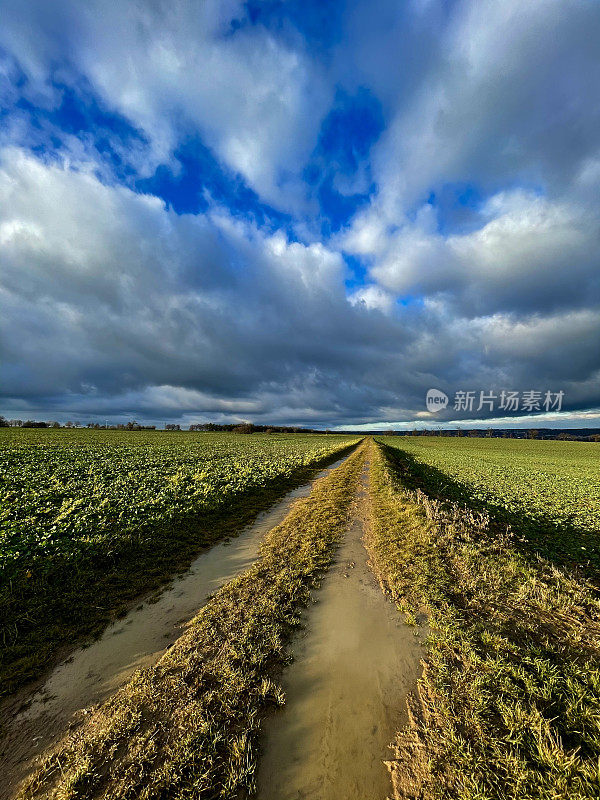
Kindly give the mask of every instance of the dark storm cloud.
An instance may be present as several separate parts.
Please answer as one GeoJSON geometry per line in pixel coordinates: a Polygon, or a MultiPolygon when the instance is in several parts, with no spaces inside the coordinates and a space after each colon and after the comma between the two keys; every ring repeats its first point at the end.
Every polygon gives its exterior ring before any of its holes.
{"type": "Polygon", "coordinates": [[[328,425],[401,418],[422,409],[426,389],[441,382],[447,391],[465,385],[497,388],[504,379],[507,388],[586,386],[588,403],[600,400],[597,384],[587,384],[596,367],[596,353],[580,344],[600,337],[599,317],[587,310],[524,321],[501,315],[472,319],[449,316],[443,304],[424,302],[402,307],[378,303],[358,292],[349,303],[344,290],[345,267],[340,255],[320,244],[302,245],[279,234],[267,235],[219,210],[203,216],[177,216],[154,197],[140,196],[122,187],[105,187],[92,175],[42,163],[18,151],[6,152],[0,173],[0,194],[9,213],[0,222],[5,293],[5,397],[19,397],[35,407],[103,415],[129,411],[156,419],[191,414],[328,425]]]}

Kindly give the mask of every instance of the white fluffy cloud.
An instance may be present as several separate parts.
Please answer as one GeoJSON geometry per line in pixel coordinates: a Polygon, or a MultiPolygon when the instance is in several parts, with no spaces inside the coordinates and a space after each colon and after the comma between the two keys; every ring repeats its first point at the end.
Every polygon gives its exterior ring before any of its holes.
{"type": "Polygon", "coordinates": [[[0,135],[0,242],[5,408],[80,409],[91,415],[125,410],[160,419],[189,415],[327,424],[415,418],[428,388],[564,388],[572,409],[599,406],[600,193],[600,6],[591,0],[543,0],[529,4],[480,0],[349,3],[329,46],[308,42],[291,21],[251,24],[242,0],[151,2],[6,0],[0,34],[0,75],[11,103],[22,95],[38,110],[58,108],[67,88],[128,119],[141,135],[133,142],[104,126],[113,152],[140,177],[152,175],[161,163],[176,168],[173,152],[198,136],[221,163],[278,210],[292,213],[288,231],[262,229],[211,203],[206,213],[177,215],[160,199],[122,186],[92,132],[62,132],[58,152],[40,156],[56,132],[48,118],[15,105],[0,135]],[[345,98],[363,92],[381,104],[385,127],[369,153],[357,146],[355,173],[333,175],[332,183],[343,195],[376,186],[368,201],[335,238],[317,237],[315,189],[304,180],[321,125],[339,90],[345,98]],[[360,258],[356,276],[349,275],[343,255],[360,258]]]}
{"type": "Polygon", "coordinates": [[[360,347],[365,337],[376,341],[381,325],[347,303],[344,288],[344,265],[340,255],[319,244],[307,245],[287,241],[281,234],[265,235],[252,226],[236,221],[223,210],[196,216],[178,216],[155,197],[137,195],[123,187],[106,187],[90,173],[42,162],[15,148],[2,153],[0,176],[0,241],[2,246],[5,361],[11,395],[25,397],[87,395],[101,407],[101,397],[166,385],[202,393],[194,397],[237,398],[242,407],[254,393],[297,395],[299,382],[306,388],[332,379],[324,374],[350,375],[354,347],[360,347]]]}
{"type": "MultiPolygon", "coordinates": [[[[387,96],[389,124],[373,152],[373,171],[379,187],[368,208],[357,215],[338,243],[349,252],[366,257],[371,265],[370,278],[388,292],[441,298],[459,314],[473,317],[500,312],[532,314],[587,307],[596,309],[600,303],[600,217],[597,200],[600,184],[600,60],[597,43],[600,32],[600,14],[597,4],[572,0],[547,0],[532,4],[484,1],[456,3],[448,13],[427,59],[420,55],[413,88],[400,81],[398,94],[387,96]],[[455,184],[475,187],[486,199],[467,212],[467,230],[444,226],[444,214],[428,198],[455,184]]],[[[428,32],[440,22],[440,4],[433,1],[420,10],[428,16],[428,32]]]]}
{"type": "Polygon", "coordinates": [[[374,153],[374,173],[380,187],[377,210],[394,221],[398,214],[424,200],[434,186],[453,181],[478,181],[488,186],[509,180],[526,180],[558,193],[571,182],[582,160],[598,153],[600,62],[597,45],[600,34],[600,14],[596,3],[576,0],[547,0],[526,4],[513,0],[498,3],[493,0],[471,0],[455,4],[422,74],[410,95],[400,94],[391,109],[392,118],[374,153]]]}
{"type": "Polygon", "coordinates": [[[180,0],[167,3],[108,2],[101,0],[79,3],[74,0],[61,0],[50,7],[42,0],[26,3],[9,0],[4,6],[0,43],[15,56],[31,81],[28,92],[50,104],[58,102],[60,94],[50,81],[88,81],[109,109],[121,113],[151,141],[152,157],[145,167],[151,173],[159,163],[168,163],[178,143],[198,131],[227,167],[240,174],[266,201],[286,206],[301,193],[296,179],[315,141],[320,122],[331,101],[333,88],[324,81],[319,68],[297,47],[292,49],[262,28],[245,25],[246,10],[241,0],[209,1],[199,5],[180,0]]]}
{"type": "Polygon", "coordinates": [[[596,211],[567,202],[551,202],[539,196],[517,191],[493,196],[479,213],[480,226],[470,233],[445,235],[438,231],[433,208],[425,205],[413,222],[407,223],[396,232],[377,237],[364,233],[368,220],[346,238],[346,247],[365,247],[364,242],[371,236],[372,275],[386,290],[403,295],[421,294],[431,297],[441,294],[463,312],[475,315],[511,310],[533,312],[600,303],[600,219],[596,211]]]}

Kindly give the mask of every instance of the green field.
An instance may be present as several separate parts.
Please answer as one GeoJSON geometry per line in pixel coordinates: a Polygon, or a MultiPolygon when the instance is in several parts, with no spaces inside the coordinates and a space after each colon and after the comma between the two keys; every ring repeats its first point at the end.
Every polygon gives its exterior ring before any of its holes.
{"type": "MultiPolygon", "coordinates": [[[[558,441],[388,436],[364,441],[263,537],[256,561],[205,599],[177,642],[153,664],[135,673],[38,762],[18,797],[33,800],[54,796],[74,800],[253,796],[261,743],[259,726],[271,707],[285,703],[281,674],[290,659],[289,643],[299,627],[312,636],[304,611],[321,580],[344,581],[354,561],[324,577],[348,526],[360,524],[368,562],[380,583],[424,645],[410,700],[410,725],[397,729],[394,747],[381,755],[391,772],[395,798],[474,800],[591,800],[600,796],[600,445],[558,441]]],[[[314,468],[350,451],[359,438],[318,435],[9,430],[0,431],[3,505],[0,610],[4,616],[2,672],[7,692],[40,673],[62,644],[72,646],[88,634],[101,632],[115,614],[185,568],[198,550],[237,532],[285,490],[314,474],[314,468]]],[[[356,698],[341,694],[344,712],[356,716],[356,698]]],[[[306,720],[297,717],[289,721],[293,731],[301,730],[306,720]]],[[[352,670],[367,669],[353,658],[352,670]]],[[[305,691],[313,691],[308,671],[305,691]]],[[[17,752],[24,734],[17,730],[17,752]]]]}
{"type": "Polygon", "coordinates": [[[358,439],[331,435],[128,432],[110,431],[14,429],[0,428],[0,612],[2,619],[3,660],[9,681],[35,672],[35,665],[44,662],[52,645],[79,628],[93,628],[96,621],[105,621],[120,596],[131,594],[137,582],[138,592],[185,565],[185,557],[228,533],[217,524],[220,517],[238,513],[237,523],[272,499],[272,492],[307,474],[306,470],[331,457],[358,439]]]}
{"type": "Polygon", "coordinates": [[[299,611],[310,602],[310,590],[317,586],[348,523],[366,453],[363,445],[337,469],[318,481],[310,496],[296,504],[284,522],[270,531],[263,542],[260,557],[250,569],[221,588],[198,613],[176,644],[152,667],[139,673],[101,708],[93,723],[84,727],[74,739],[67,738],[38,767],[19,795],[19,800],[58,797],[62,800],[147,798],[179,800],[194,798],[237,798],[254,796],[254,774],[259,753],[259,717],[284,702],[285,694],[279,682],[281,670],[288,659],[286,646],[291,634],[303,623],[299,611]]]}
{"type": "Polygon", "coordinates": [[[490,512],[493,517],[512,526],[516,534],[523,536],[546,556],[600,568],[600,449],[597,444],[562,441],[429,437],[382,438],[388,446],[407,454],[416,460],[411,469],[414,479],[428,494],[457,501],[490,512]]]}
{"type": "Polygon", "coordinates": [[[371,487],[374,516],[374,567],[392,596],[416,623],[428,622],[430,636],[411,727],[398,732],[393,774],[399,797],[418,797],[422,800],[491,800],[588,799],[600,797],[600,671],[598,561],[598,446],[563,442],[385,437],[385,445],[373,459],[371,487]],[[509,532],[500,521],[512,523],[509,532]]]}

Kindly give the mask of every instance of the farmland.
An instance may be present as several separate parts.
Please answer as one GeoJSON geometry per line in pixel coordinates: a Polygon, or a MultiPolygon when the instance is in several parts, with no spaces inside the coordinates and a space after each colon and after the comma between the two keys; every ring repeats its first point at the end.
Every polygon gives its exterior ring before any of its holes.
{"type": "MultiPolygon", "coordinates": [[[[9,543],[27,543],[28,549],[5,550],[5,568],[22,587],[22,598],[35,585],[52,603],[49,610],[29,607],[65,635],[70,630],[58,600],[76,601],[92,575],[95,594],[122,601],[121,580],[137,588],[174,573],[177,556],[234,532],[283,488],[341,452],[349,457],[313,484],[307,497],[292,504],[283,521],[265,531],[254,560],[204,599],[173,645],[123,682],[54,741],[20,787],[19,799],[202,798],[270,797],[291,786],[281,755],[300,742],[292,760],[300,791],[323,799],[349,795],[333,779],[347,750],[355,776],[379,764],[383,781],[371,780],[361,799],[384,800],[390,770],[395,799],[596,799],[600,789],[600,596],[598,584],[598,446],[561,442],[393,437],[362,441],[341,437],[22,431],[2,453],[12,482],[5,486],[11,509],[29,509],[9,543]],[[382,669],[387,661],[397,688],[397,664],[407,670],[393,706],[409,704],[408,726],[393,712],[380,749],[371,750],[373,733],[383,719],[382,669]],[[310,740],[328,778],[302,762],[310,740]],[[391,639],[370,616],[375,610],[390,619],[391,639]],[[363,711],[355,686],[374,689],[363,711]],[[269,765],[272,787],[257,777],[260,764],[269,765]],[[380,585],[392,602],[383,608],[373,604],[373,591],[381,601],[380,585]],[[351,747],[349,719],[362,726],[351,747]],[[101,580],[98,564],[111,566],[110,581],[101,580]],[[324,697],[320,716],[306,698],[324,697]],[[276,713],[275,738],[263,737],[276,713]],[[326,660],[330,643],[339,661],[326,660]]],[[[90,613],[90,603],[79,606],[82,617],[90,613]]],[[[137,623],[130,611],[124,625],[137,623]]]]}
{"type": "Polygon", "coordinates": [[[94,713],[80,733],[66,737],[55,752],[50,754],[22,789],[21,798],[59,797],[68,799],[101,797],[124,800],[131,797],[208,798],[233,798],[253,789],[260,714],[283,703],[284,697],[276,679],[286,659],[286,641],[300,623],[299,609],[310,600],[310,591],[332,560],[332,550],[344,534],[366,452],[363,445],[329,476],[318,482],[312,494],[296,505],[285,522],[268,533],[258,562],[215,594],[191,623],[185,635],[150,669],[142,671],[94,713]]]}
{"type": "Polygon", "coordinates": [[[22,678],[34,676],[59,643],[72,639],[74,634],[97,631],[129,597],[150,588],[186,566],[192,553],[238,527],[309,470],[358,440],[326,435],[244,435],[229,434],[1,429],[0,454],[1,504],[0,562],[3,657],[3,678],[14,687],[22,678]]]}
{"type": "Polygon", "coordinates": [[[597,546],[597,449],[560,442],[473,441],[402,438],[377,451],[372,470],[372,501],[374,506],[373,565],[383,583],[414,623],[428,621],[431,631],[418,697],[412,706],[412,727],[398,732],[392,772],[397,798],[418,787],[420,799],[429,800],[442,796],[466,800],[482,798],[596,798],[600,787],[598,760],[600,756],[600,598],[596,584],[582,576],[576,557],[578,547],[596,579],[589,552],[597,546]],[[579,501],[585,510],[572,523],[579,501]]]}
{"type": "Polygon", "coordinates": [[[600,571],[600,449],[594,443],[498,439],[421,437],[386,438],[385,443],[406,454],[405,459],[412,457],[410,472],[413,483],[435,497],[451,499],[489,513],[495,519],[508,524],[536,550],[556,561],[565,561],[600,571]]]}

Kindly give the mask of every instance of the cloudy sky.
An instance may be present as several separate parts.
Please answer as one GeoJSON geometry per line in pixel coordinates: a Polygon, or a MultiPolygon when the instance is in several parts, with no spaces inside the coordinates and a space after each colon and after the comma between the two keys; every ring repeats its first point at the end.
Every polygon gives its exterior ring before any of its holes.
{"type": "Polygon", "coordinates": [[[538,424],[600,425],[600,4],[595,0],[358,0],[354,2],[202,0],[3,0],[0,33],[0,293],[2,333],[1,410],[8,417],[157,422],[249,421],[323,426],[440,424],[478,419],[530,424],[522,409],[498,410],[501,392],[540,393],[538,424]],[[424,395],[432,387],[450,396],[446,410],[428,413],[424,395]],[[455,411],[456,392],[473,392],[473,407],[455,411]],[[562,413],[542,404],[547,392],[561,393],[562,413]],[[480,392],[497,395],[496,403],[480,406],[480,392]]]}

